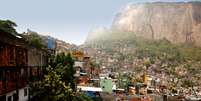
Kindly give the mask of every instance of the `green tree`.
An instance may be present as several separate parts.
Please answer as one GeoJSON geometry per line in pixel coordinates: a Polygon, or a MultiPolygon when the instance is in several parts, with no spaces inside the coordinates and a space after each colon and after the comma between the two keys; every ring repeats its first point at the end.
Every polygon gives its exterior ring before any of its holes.
{"type": "Polygon", "coordinates": [[[37,32],[32,31],[28,29],[27,33],[23,33],[22,35],[29,43],[29,45],[32,45],[39,48],[45,48],[45,44],[44,46],[43,41],[42,39],[37,32]]]}
{"type": "Polygon", "coordinates": [[[75,95],[71,88],[65,84],[66,83],[62,81],[61,76],[62,75],[58,75],[54,69],[50,66],[47,69],[47,74],[43,77],[45,78],[41,81],[40,85],[40,89],[46,93],[43,93],[48,95],[46,97],[45,95],[43,101],[47,101],[45,100],[52,101],[74,101],[76,100],[75,95]]]}
{"type": "Polygon", "coordinates": [[[61,74],[62,82],[63,80],[66,84],[70,84],[70,86],[73,90],[74,91],[76,90],[75,81],[75,76],[74,78],[75,71],[73,65],[74,65],[74,61],[71,56],[69,52],[66,56],[64,53],[61,53],[56,56],[54,66],[55,64],[55,68],[58,74],[61,74]]]}
{"type": "Polygon", "coordinates": [[[8,33],[10,33],[14,35],[18,34],[17,33],[14,27],[17,27],[17,24],[14,22],[10,20],[0,20],[0,30],[4,31],[8,33]]]}
{"type": "Polygon", "coordinates": [[[51,66],[49,66],[46,70],[44,78],[40,83],[39,87],[40,91],[43,91],[45,95],[42,100],[43,101],[92,101],[91,99],[87,94],[78,92],[76,94],[76,90],[74,78],[73,73],[74,75],[74,70],[73,66],[74,62],[70,54],[66,55],[63,53],[61,53],[54,57],[55,56],[51,57],[54,58],[54,62],[51,58],[51,63],[49,64],[53,65],[51,66]],[[56,66],[53,68],[52,66],[54,66],[56,66]]]}

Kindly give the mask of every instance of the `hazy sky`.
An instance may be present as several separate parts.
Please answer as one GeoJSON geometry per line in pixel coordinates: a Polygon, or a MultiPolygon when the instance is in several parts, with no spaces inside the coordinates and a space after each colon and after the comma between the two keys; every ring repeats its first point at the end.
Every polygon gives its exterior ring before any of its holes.
{"type": "MultiPolygon", "coordinates": [[[[17,23],[18,27],[16,28],[18,32],[24,32],[28,29],[30,29],[37,32],[45,35],[49,35],[63,40],[70,43],[80,44],[84,42],[86,37],[88,33],[93,27],[97,27],[102,26],[108,27],[111,25],[113,17],[115,16],[116,12],[130,3],[143,2],[145,2],[160,1],[158,0],[0,0],[1,5],[0,8],[0,19],[9,19],[17,23]]],[[[185,1],[183,0],[160,0],[161,1],[185,1]]]]}

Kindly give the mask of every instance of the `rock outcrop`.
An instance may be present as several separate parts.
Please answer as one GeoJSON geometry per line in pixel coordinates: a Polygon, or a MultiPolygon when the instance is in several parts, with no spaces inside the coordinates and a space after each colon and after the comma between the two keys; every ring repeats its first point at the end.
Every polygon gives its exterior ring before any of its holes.
{"type": "Polygon", "coordinates": [[[189,43],[194,44],[197,46],[201,46],[201,2],[191,2],[185,3],[183,2],[175,3],[156,2],[154,3],[135,4],[129,5],[120,11],[115,17],[112,26],[112,28],[117,29],[121,31],[132,32],[139,36],[143,36],[144,38],[153,39],[160,39],[165,38],[170,41],[174,43],[189,43]]]}

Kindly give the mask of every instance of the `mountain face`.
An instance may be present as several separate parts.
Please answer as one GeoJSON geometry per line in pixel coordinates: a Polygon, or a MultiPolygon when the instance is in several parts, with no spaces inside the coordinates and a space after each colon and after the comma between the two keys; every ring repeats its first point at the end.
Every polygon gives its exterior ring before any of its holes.
{"type": "Polygon", "coordinates": [[[201,3],[199,2],[177,3],[172,3],[157,2],[153,3],[135,4],[129,5],[120,11],[115,17],[112,26],[112,28],[118,30],[126,32],[131,32],[135,33],[135,35],[150,39],[162,39],[164,38],[168,40],[173,43],[189,43],[193,44],[197,46],[201,46],[201,3]]]}
{"type": "Polygon", "coordinates": [[[182,3],[167,3],[155,2],[157,3],[134,4],[128,6],[118,13],[115,17],[111,28],[97,28],[91,31],[88,36],[83,46],[85,51],[88,55],[92,57],[91,60],[96,63],[102,68],[107,69],[107,72],[116,72],[121,74],[122,71],[131,72],[135,72],[135,76],[139,76],[143,73],[143,69],[149,69],[146,70],[148,74],[160,78],[161,82],[164,82],[169,85],[174,85],[174,79],[180,80],[175,85],[188,86],[185,82],[190,80],[184,75],[188,75],[192,81],[196,81],[195,85],[196,84],[201,85],[200,79],[201,63],[200,64],[201,58],[200,53],[201,55],[201,44],[200,45],[201,37],[201,3],[194,2],[182,3]],[[194,45],[200,46],[200,47],[194,47],[194,45]],[[183,43],[182,46],[178,44],[183,43]]]}

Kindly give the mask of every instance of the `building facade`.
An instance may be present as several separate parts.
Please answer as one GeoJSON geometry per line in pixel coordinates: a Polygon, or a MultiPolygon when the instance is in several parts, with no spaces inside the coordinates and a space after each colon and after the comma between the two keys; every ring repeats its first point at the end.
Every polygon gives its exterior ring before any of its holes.
{"type": "Polygon", "coordinates": [[[26,41],[21,37],[8,33],[1,31],[0,32],[0,101],[26,101],[32,97],[30,93],[31,91],[29,84],[34,82],[40,79],[42,75],[42,66],[48,65],[47,64],[47,59],[48,57],[46,53],[32,46],[33,47],[28,46],[26,41]]]}

